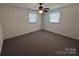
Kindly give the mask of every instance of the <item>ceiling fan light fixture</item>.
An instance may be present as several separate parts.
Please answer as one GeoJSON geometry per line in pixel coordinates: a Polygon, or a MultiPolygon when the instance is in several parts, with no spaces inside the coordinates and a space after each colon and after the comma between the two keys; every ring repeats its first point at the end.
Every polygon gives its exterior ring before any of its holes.
{"type": "Polygon", "coordinates": [[[39,13],[42,14],[43,14],[43,10],[39,10],[39,13]]]}
{"type": "Polygon", "coordinates": [[[45,8],[41,2],[39,5],[39,13],[42,14],[45,12],[48,12],[49,8],[45,8]]]}

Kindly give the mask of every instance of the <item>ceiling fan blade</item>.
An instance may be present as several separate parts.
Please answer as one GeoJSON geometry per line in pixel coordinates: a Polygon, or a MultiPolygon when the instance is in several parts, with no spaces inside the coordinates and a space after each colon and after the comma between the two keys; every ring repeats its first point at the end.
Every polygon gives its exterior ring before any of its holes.
{"type": "Polygon", "coordinates": [[[44,8],[44,11],[47,12],[48,12],[49,8],[44,8]]]}
{"type": "Polygon", "coordinates": [[[49,10],[49,8],[44,8],[45,10],[49,10]]]}
{"type": "Polygon", "coordinates": [[[44,10],[42,11],[47,12],[49,11],[44,9],[44,10]]]}

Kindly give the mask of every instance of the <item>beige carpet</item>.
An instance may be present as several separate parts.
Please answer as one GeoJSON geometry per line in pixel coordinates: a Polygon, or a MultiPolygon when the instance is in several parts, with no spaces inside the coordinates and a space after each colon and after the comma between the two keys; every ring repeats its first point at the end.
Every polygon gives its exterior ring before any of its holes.
{"type": "Polygon", "coordinates": [[[71,55],[75,55],[73,56],[79,55],[79,50],[78,52],[79,47],[78,44],[79,46],[79,41],[75,39],[70,38],[63,36],[57,34],[42,30],[41,30],[28,34],[22,35],[17,37],[5,40],[3,46],[2,50],[2,54],[0,55],[11,56],[58,56],[63,55],[61,56],[66,55],[64,56],[71,55]]]}

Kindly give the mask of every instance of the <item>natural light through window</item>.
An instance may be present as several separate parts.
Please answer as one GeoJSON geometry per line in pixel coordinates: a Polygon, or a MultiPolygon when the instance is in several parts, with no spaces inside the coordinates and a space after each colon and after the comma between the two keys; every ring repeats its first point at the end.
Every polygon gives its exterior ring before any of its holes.
{"type": "Polygon", "coordinates": [[[36,23],[37,18],[37,14],[30,13],[29,16],[29,23],[36,23]]]}
{"type": "Polygon", "coordinates": [[[51,13],[50,16],[50,23],[59,23],[60,19],[60,12],[53,12],[55,13],[51,13]]]}

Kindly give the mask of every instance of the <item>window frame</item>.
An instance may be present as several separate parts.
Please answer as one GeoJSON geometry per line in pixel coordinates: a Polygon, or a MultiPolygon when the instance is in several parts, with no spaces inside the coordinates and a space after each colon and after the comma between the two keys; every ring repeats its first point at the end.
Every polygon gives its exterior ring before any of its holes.
{"type": "Polygon", "coordinates": [[[33,24],[37,23],[37,17],[38,17],[37,13],[29,13],[28,16],[28,22],[29,24],[33,24]],[[30,15],[29,17],[30,14],[36,14],[36,22],[30,22],[30,17],[29,19],[30,15]]]}
{"type": "Polygon", "coordinates": [[[49,23],[54,24],[59,24],[61,20],[61,12],[59,11],[54,11],[56,12],[49,13],[49,23]],[[59,22],[50,22],[50,14],[54,14],[52,13],[60,13],[59,20],[59,22]]]}

